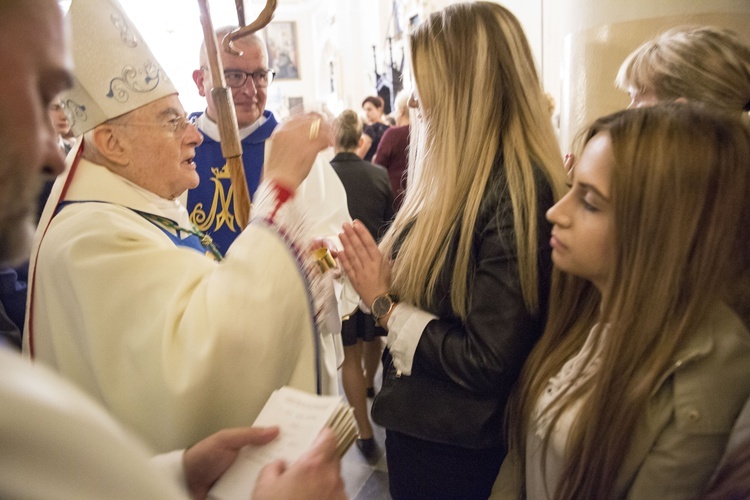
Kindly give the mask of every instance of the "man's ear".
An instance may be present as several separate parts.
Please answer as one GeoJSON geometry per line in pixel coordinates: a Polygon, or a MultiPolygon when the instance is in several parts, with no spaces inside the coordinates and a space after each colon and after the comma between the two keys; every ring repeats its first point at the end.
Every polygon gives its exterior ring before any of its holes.
{"type": "Polygon", "coordinates": [[[204,88],[204,80],[205,76],[203,70],[197,69],[192,72],[192,77],[198,89],[199,95],[205,97],[206,95],[204,88]]]}
{"type": "Polygon", "coordinates": [[[116,133],[115,126],[105,124],[97,127],[93,130],[92,139],[97,151],[108,160],[118,166],[125,167],[131,162],[123,145],[120,135],[116,133]]]}

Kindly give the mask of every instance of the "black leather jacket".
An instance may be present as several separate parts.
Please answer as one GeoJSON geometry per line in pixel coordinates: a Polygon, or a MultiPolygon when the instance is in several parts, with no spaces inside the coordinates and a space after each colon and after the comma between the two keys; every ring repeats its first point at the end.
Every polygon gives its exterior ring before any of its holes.
{"type": "MultiPolygon", "coordinates": [[[[546,314],[552,265],[549,241],[551,227],[544,214],[553,203],[552,189],[540,170],[535,169],[538,222],[539,313],[530,313],[524,305],[519,278],[512,208],[503,168],[499,164],[485,195],[475,227],[468,280],[471,299],[467,318],[462,323],[450,306],[451,266],[445,266],[437,287],[437,306],[429,311],[441,319],[431,321],[423,332],[416,351],[411,376],[397,376],[387,350],[384,356],[384,375],[383,388],[375,399],[372,414],[375,422],[389,429],[430,441],[477,449],[504,445],[503,422],[507,398],[529,353],[543,331],[546,314]]],[[[455,254],[457,239],[453,243],[449,257],[455,254]]]]}

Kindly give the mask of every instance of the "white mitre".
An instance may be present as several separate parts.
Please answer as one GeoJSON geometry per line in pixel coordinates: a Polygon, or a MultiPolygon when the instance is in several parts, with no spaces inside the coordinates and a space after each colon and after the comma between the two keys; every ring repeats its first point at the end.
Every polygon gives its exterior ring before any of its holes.
{"type": "Polygon", "coordinates": [[[73,133],[78,136],[109,120],[134,110],[177,91],[135,27],[116,0],[73,0],[67,15],[71,30],[74,65],[74,86],[62,95],[63,107],[71,124],[73,133]]]}

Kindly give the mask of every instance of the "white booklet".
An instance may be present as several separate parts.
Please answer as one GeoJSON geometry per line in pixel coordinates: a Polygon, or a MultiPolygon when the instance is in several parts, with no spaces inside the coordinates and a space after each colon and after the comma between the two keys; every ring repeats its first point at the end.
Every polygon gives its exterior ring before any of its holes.
{"type": "Polygon", "coordinates": [[[209,492],[209,500],[236,500],[249,498],[254,488],[257,477],[264,466],[273,461],[283,459],[290,465],[312,445],[321,430],[325,427],[330,427],[336,436],[339,456],[343,455],[353,443],[357,436],[356,426],[351,407],[343,402],[340,396],[320,396],[288,387],[284,387],[273,392],[253,424],[255,426],[280,426],[280,434],[275,440],[266,445],[257,447],[247,446],[241,450],[235,462],[215,484],[209,492]]]}

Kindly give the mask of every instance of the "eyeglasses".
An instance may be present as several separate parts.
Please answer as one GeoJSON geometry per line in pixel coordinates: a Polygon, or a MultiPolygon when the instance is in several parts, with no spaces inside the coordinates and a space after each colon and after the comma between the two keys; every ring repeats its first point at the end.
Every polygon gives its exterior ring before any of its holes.
{"type": "Polygon", "coordinates": [[[162,125],[175,134],[180,134],[184,133],[189,125],[195,125],[196,120],[196,116],[192,116],[182,115],[169,120],[162,125]]]}
{"type": "Polygon", "coordinates": [[[248,77],[252,77],[252,80],[256,88],[266,88],[271,84],[275,75],[275,71],[268,69],[270,70],[257,70],[253,72],[247,72],[240,70],[225,70],[224,73],[226,83],[228,87],[238,89],[245,85],[248,77]]]}
{"type": "Polygon", "coordinates": [[[163,127],[176,136],[184,133],[187,129],[188,125],[195,125],[196,117],[192,116],[182,115],[171,119],[163,123],[156,123],[136,122],[126,121],[122,123],[113,123],[113,125],[126,126],[150,126],[163,127]]]}

